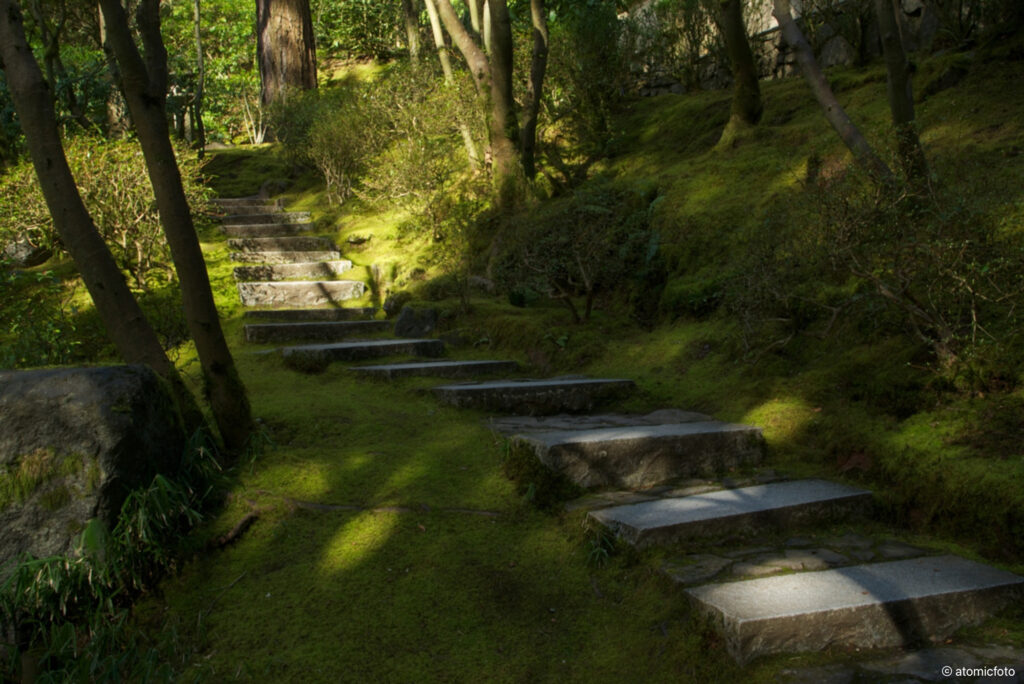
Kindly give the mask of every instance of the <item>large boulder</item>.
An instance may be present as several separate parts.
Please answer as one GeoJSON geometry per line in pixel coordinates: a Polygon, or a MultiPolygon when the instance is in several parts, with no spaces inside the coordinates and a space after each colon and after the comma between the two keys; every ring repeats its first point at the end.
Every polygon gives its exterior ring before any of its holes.
{"type": "Polygon", "coordinates": [[[39,557],[73,551],[75,537],[91,518],[98,517],[112,527],[129,491],[148,484],[156,473],[175,473],[187,441],[180,418],[163,380],[145,365],[0,372],[0,566],[26,550],[39,557]]]}
{"type": "Polygon", "coordinates": [[[406,304],[401,310],[395,322],[393,330],[395,336],[406,338],[421,338],[432,334],[436,329],[438,321],[438,311],[433,308],[416,308],[406,304]]]}

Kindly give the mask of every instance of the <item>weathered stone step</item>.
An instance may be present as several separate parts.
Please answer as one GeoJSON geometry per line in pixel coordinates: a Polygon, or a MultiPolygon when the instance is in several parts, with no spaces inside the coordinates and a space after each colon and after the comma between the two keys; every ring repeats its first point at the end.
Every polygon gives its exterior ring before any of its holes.
{"type": "Polygon", "coordinates": [[[639,547],[677,542],[700,537],[745,536],[765,531],[779,531],[811,522],[837,520],[852,514],[863,512],[871,505],[871,492],[823,480],[798,480],[731,489],[675,498],[666,498],[597,510],[589,513],[591,519],[607,527],[629,543],[639,547]]]}
{"type": "Polygon", "coordinates": [[[336,340],[361,335],[387,331],[391,328],[391,322],[383,320],[363,321],[301,322],[250,324],[244,326],[246,341],[254,343],[263,343],[287,341],[318,340],[325,341],[336,340]]]}
{"type": "Polygon", "coordinates": [[[250,263],[273,264],[306,263],[317,261],[336,261],[341,259],[341,253],[337,250],[303,251],[272,250],[268,251],[234,252],[230,253],[230,260],[237,262],[250,263]]]}
{"type": "Polygon", "coordinates": [[[242,204],[218,204],[220,208],[232,216],[240,216],[262,214],[270,214],[281,213],[283,210],[283,204],[279,203],[275,204],[263,202],[262,203],[242,204]]]}
{"type": "Polygon", "coordinates": [[[372,317],[376,313],[375,309],[369,307],[343,308],[334,306],[329,308],[275,309],[264,309],[248,310],[243,313],[244,318],[259,320],[278,321],[335,321],[363,319],[372,317]]]}
{"type": "Polygon", "coordinates": [[[582,412],[591,410],[596,406],[623,396],[635,388],[635,382],[626,379],[554,378],[545,380],[505,380],[489,382],[439,386],[431,389],[436,397],[444,403],[463,408],[475,408],[503,412],[535,415],[565,412],[582,412]]]}
{"type": "Polygon", "coordinates": [[[225,225],[248,224],[267,224],[290,223],[308,224],[310,221],[310,212],[273,212],[271,213],[233,214],[222,217],[221,222],[225,225]]]}
{"type": "MultiPolygon", "coordinates": [[[[230,249],[248,252],[303,251],[325,251],[336,250],[334,243],[329,238],[312,236],[284,236],[282,237],[245,238],[233,238],[228,240],[228,245],[230,249]]],[[[307,262],[313,259],[306,259],[307,262]]]]}
{"type": "Polygon", "coordinates": [[[299,278],[321,278],[341,275],[352,268],[352,262],[348,260],[338,260],[322,262],[305,262],[286,264],[265,264],[250,266],[235,267],[233,272],[234,278],[238,281],[249,281],[253,280],[272,281],[299,278]]]}
{"type": "Polygon", "coordinates": [[[333,281],[283,281],[261,282],[239,282],[237,286],[240,298],[244,306],[259,307],[291,307],[314,306],[344,301],[361,297],[365,291],[365,283],[360,281],[342,280],[333,281]]]}
{"type": "Polygon", "coordinates": [[[223,226],[222,230],[228,237],[241,238],[251,238],[276,237],[298,235],[310,229],[313,224],[305,223],[269,223],[265,224],[240,224],[223,226]]]}
{"type": "Polygon", "coordinates": [[[770,577],[729,583],[705,585],[685,590],[698,609],[712,616],[723,634],[730,652],[741,663],[769,653],[819,651],[832,645],[845,649],[908,646],[924,640],[943,640],[962,627],[981,623],[996,611],[1024,597],[1024,577],[954,556],[945,555],[770,577]]]}
{"type": "Polygon", "coordinates": [[[265,207],[272,211],[279,210],[284,204],[282,199],[267,199],[255,194],[254,196],[231,198],[215,198],[209,201],[214,205],[221,208],[246,207],[265,207]]]}
{"type": "Polygon", "coordinates": [[[365,340],[328,344],[295,346],[282,348],[281,353],[286,360],[295,358],[314,363],[328,363],[334,361],[356,361],[393,356],[413,356],[434,357],[443,356],[445,349],[444,344],[441,340],[431,339],[388,339],[384,340],[365,340]]]}
{"type": "Polygon", "coordinates": [[[455,377],[513,372],[518,370],[518,365],[515,361],[499,360],[474,360],[470,361],[449,361],[406,363],[353,367],[348,370],[370,377],[389,379],[412,376],[455,377]]]}

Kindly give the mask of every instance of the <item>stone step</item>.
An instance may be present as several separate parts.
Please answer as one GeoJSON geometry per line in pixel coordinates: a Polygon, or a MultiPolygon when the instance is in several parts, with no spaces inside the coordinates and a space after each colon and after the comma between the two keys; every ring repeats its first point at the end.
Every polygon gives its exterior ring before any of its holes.
{"type": "MultiPolygon", "coordinates": [[[[228,248],[244,252],[309,251],[328,251],[337,249],[332,240],[324,237],[308,236],[285,236],[281,237],[245,238],[233,238],[228,240],[228,248]]],[[[313,261],[316,259],[306,259],[306,261],[313,261]]]]}
{"type": "Polygon", "coordinates": [[[281,264],[336,261],[341,259],[341,253],[337,250],[305,251],[271,250],[267,251],[235,252],[230,253],[230,260],[235,262],[269,264],[281,264]]]}
{"type": "Polygon", "coordinates": [[[244,204],[218,204],[220,208],[232,216],[238,216],[281,213],[283,210],[283,204],[272,204],[265,202],[260,203],[244,204]]]}
{"type": "Polygon", "coordinates": [[[235,214],[224,216],[221,220],[223,225],[252,224],[266,224],[289,223],[308,224],[310,221],[310,212],[273,212],[271,213],[235,214]]]}
{"type": "Polygon", "coordinates": [[[295,346],[282,348],[281,352],[286,361],[290,359],[311,363],[327,363],[335,361],[357,361],[394,356],[411,356],[438,357],[443,355],[445,351],[444,342],[436,339],[387,339],[385,340],[365,340],[328,344],[295,346]]]}
{"type": "Polygon", "coordinates": [[[441,402],[461,408],[475,408],[500,412],[536,415],[566,412],[586,412],[601,404],[618,398],[627,394],[635,388],[635,382],[626,379],[576,378],[555,378],[543,380],[503,380],[490,382],[447,385],[432,388],[432,392],[441,402]]]}
{"type": "Polygon", "coordinates": [[[361,297],[365,291],[365,283],[360,281],[342,280],[333,281],[301,281],[241,282],[237,284],[239,296],[244,306],[259,307],[295,307],[323,305],[361,297]]]}
{"type": "Polygon", "coordinates": [[[331,341],[355,336],[387,331],[392,325],[391,321],[381,320],[361,321],[301,322],[249,324],[244,325],[246,340],[253,343],[264,343],[288,341],[331,341]]]}
{"type": "Polygon", "coordinates": [[[602,427],[590,429],[533,431],[512,435],[512,448],[532,451],[543,464],[584,488],[607,487],[622,487],[632,489],[652,487],[678,478],[714,475],[735,467],[758,464],[763,456],[763,437],[757,427],[707,420],[669,424],[602,427]]]}
{"type": "Polygon", "coordinates": [[[817,651],[830,647],[867,649],[915,645],[921,641],[945,639],[961,627],[981,623],[998,610],[1024,598],[1024,577],[951,555],[943,555],[768,577],[722,584],[709,584],[685,590],[698,609],[711,616],[723,634],[729,651],[741,664],[764,654],[817,651]]]}
{"type": "Polygon", "coordinates": [[[471,361],[450,361],[407,363],[353,367],[348,369],[362,375],[375,378],[390,379],[413,376],[458,377],[513,372],[518,370],[518,365],[515,361],[495,360],[473,360],[471,361]]]}
{"type": "Polygon", "coordinates": [[[229,237],[240,238],[251,238],[276,237],[298,235],[310,229],[313,224],[305,223],[269,223],[265,224],[240,224],[223,226],[221,231],[229,237]]]}
{"type": "Polygon", "coordinates": [[[667,544],[691,539],[730,536],[744,537],[763,532],[780,531],[814,522],[839,520],[850,515],[867,512],[871,502],[871,492],[823,480],[799,480],[760,485],[673,498],[665,498],[591,511],[589,518],[608,528],[629,543],[639,548],[657,544],[667,544]]]}
{"type": "Polygon", "coordinates": [[[283,199],[267,199],[255,194],[254,196],[231,198],[215,198],[209,201],[214,205],[221,208],[246,207],[265,207],[272,211],[279,210],[284,204],[283,199]]]}
{"type": "Polygon", "coordinates": [[[275,309],[264,309],[248,310],[244,312],[243,317],[248,319],[272,321],[331,321],[356,320],[370,318],[375,315],[376,310],[370,307],[344,308],[334,306],[329,308],[275,309]]]}
{"type": "Polygon", "coordinates": [[[272,281],[284,280],[296,278],[322,278],[340,275],[352,268],[352,262],[348,260],[337,260],[322,262],[305,262],[273,265],[269,264],[235,267],[233,273],[235,281],[249,281],[253,280],[272,281]]]}

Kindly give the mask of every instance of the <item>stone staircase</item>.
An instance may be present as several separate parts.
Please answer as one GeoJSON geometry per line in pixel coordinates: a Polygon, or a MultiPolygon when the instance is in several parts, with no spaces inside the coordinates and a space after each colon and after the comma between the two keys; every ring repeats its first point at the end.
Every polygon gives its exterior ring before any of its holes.
{"type": "MultiPolygon", "coordinates": [[[[832,533],[835,527],[871,519],[872,492],[825,480],[788,480],[763,466],[764,441],[759,428],[717,421],[706,415],[671,409],[640,415],[589,413],[635,390],[632,380],[611,378],[486,379],[519,370],[515,362],[499,360],[451,360],[439,339],[359,336],[391,332],[389,321],[372,320],[372,308],[345,308],[343,303],[363,296],[363,282],[338,279],[352,268],[329,239],[308,235],[309,215],[282,211],[282,205],[256,199],[220,200],[233,259],[248,264],[235,269],[240,297],[247,310],[246,340],[255,343],[316,342],[283,346],[277,352],[297,367],[320,367],[329,363],[401,358],[387,363],[349,367],[359,377],[388,380],[413,376],[471,379],[429,389],[441,403],[511,416],[490,418],[491,429],[508,440],[510,453],[542,463],[554,476],[588,493],[564,505],[568,511],[585,511],[588,523],[637,548],[665,547],[664,574],[680,585],[680,598],[711,619],[735,659],[742,663],[766,654],[918,645],[944,639],[963,626],[981,623],[998,609],[1024,597],[1024,578],[954,555],[932,553],[891,538],[832,533]],[[737,472],[754,473],[745,479],[721,476],[737,472]]],[[[789,672],[793,681],[811,681],[836,674],[821,668],[820,672],[789,672]]],[[[859,672],[836,681],[876,676],[859,672]]]]}

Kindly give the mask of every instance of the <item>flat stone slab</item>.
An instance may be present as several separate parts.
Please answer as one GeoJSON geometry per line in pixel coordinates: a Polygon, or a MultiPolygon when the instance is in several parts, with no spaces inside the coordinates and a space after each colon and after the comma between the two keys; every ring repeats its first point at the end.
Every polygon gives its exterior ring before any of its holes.
{"type": "Polygon", "coordinates": [[[760,655],[787,652],[819,651],[830,646],[865,648],[910,646],[922,641],[944,639],[961,627],[981,623],[997,610],[1020,600],[1024,592],[1024,577],[951,555],[945,555],[770,577],[690,588],[685,591],[699,610],[711,615],[724,635],[730,653],[741,663],[760,655]]]}
{"type": "Polygon", "coordinates": [[[811,522],[834,520],[867,508],[870,504],[871,492],[823,480],[796,480],[712,492],[675,498],[665,498],[653,501],[592,511],[588,517],[612,530],[625,540],[638,547],[677,542],[689,539],[724,536],[748,536],[757,532],[783,530],[811,522]]]}
{"type": "MultiPolygon", "coordinates": [[[[280,237],[248,238],[233,238],[228,240],[228,248],[244,252],[303,251],[328,251],[337,249],[334,244],[329,238],[311,236],[284,236],[280,237]]],[[[308,258],[304,261],[318,261],[308,258]]]]}
{"type": "Polygon", "coordinates": [[[274,214],[283,211],[283,203],[254,202],[250,203],[232,203],[229,201],[223,201],[214,200],[215,206],[232,215],[274,214]]]}
{"type": "Polygon", "coordinates": [[[587,430],[610,427],[620,427],[654,425],[709,421],[713,420],[709,415],[676,409],[661,409],[647,414],[601,414],[573,415],[565,414],[545,416],[512,416],[491,418],[488,422],[491,428],[503,435],[508,436],[529,432],[566,431],[571,430],[587,430]]]}
{"type": "Polygon", "coordinates": [[[498,381],[457,385],[446,385],[432,388],[432,392],[441,402],[461,408],[475,408],[501,412],[518,413],[530,415],[588,411],[601,404],[626,395],[635,388],[635,382],[625,379],[555,379],[546,380],[498,381]]]}
{"type": "Polygon", "coordinates": [[[271,250],[267,251],[233,252],[230,255],[231,261],[247,263],[277,264],[296,263],[305,263],[317,261],[335,261],[341,259],[341,253],[336,250],[308,251],[271,250]]]}
{"type": "Polygon", "coordinates": [[[309,223],[310,219],[310,212],[274,212],[272,213],[241,213],[229,215],[222,218],[223,225],[244,224],[296,223],[309,223]]]}
{"type": "Polygon", "coordinates": [[[370,320],[364,321],[298,322],[247,324],[244,327],[247,342],[262,343],[309,340],[336,340],[355,336],[387,331],[391,328],[391,322],[384,320],[370,320]]]}
{"type": "Polygon", "coordinates": [[[236,281],[271,281],[292,279],[296,278],[313,279],[327,278],[340,275],[352,269],[353,263],[348,260],[336,260],[332,261],[308,262],[285,264],[264,264],[252,266],[243,266],[234,268],[233,274],[236,281]]]}
{"type": "Polygon", "coordinates": [[[248,208],[257,207],[265,207],[269,211],[276,211],[283,207],[283,200],[279,199],[269,200],[258,195],[234,198],[216,198],[209,200],[213,205],[223,209],[227,209],[237,207],[244,207],[248,208]]]}
{"type": "Polygon", "coordinates": [[[360,281],[337,280],[333,281],[286,281],[264,282],[238,282],[237,287],[241,301],[244,306],[263,307],[292,307],[313,306],[360,298],[364,293],[366,284],[360,281]]]}
{"type": "Polygon", "coordinates": [[[356,361],[392,356],[413,356],[436,357],[443,355],[445,350],[444,344],[441,340],[431,339],[388,339],[384,340],[366,340],[328,344],[286,347],[281,349],[282,356],[286,358],[299,357],[313,362],[356,361]]]}
{"type": "Polygon", "coordinates": [[[716,421],[702,421],[686,423],[599,428],[586,430],[559,430],[523,433],[512,436],[513,447],[532,450],[543,464],[584,488],[613,487],[640,489],[656,486],[679,478],[710,475],[723,472],[731,468],[759,463],[763,456],[763,438],[759,428],[716,421]]]}
{"type": "Polygon", "coordinates": [[[352,367],[350,370],[364,376],[387,379],[414,376],[452,377],[462,377],[474,375],[513,372],[518,369],[518,365],[515,361],[499,360],[475,360],[471,361],[449,361],[406,363],[352,367]]]}
{"type": "Polygon", "coordinates": [[[337,306],[326,308],[274,309],[260,309],[244,311],[243,317],[248,319],[274,321],[329,321],[358,320],[372,317],[376,313],[375,309],[368,307],[344,308],[337,306]]]}
{"type": "Polygon", "coordinates": [[[310,229],[311,225],[307,223],[267,223],[265,224],[247,224],[227,225],[222,227],[222,232],[229,237],[236,238],[252,238],[286,236],[300,234],[310,229]]]}

